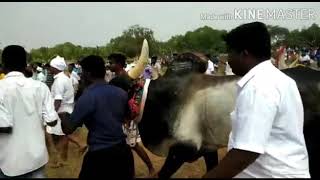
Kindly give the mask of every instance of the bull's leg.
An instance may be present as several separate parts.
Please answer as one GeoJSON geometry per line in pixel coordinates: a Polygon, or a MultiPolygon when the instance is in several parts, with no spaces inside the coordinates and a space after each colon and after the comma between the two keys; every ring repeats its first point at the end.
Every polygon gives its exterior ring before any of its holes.
{"type": "Polygon", "coordinates": [[[197,150],[195,146],[183,143],[177,143],[170,147],[169,152],[164,164],[161,169],[157,176],[160,178],[169,178],[182,166],[184,162],[191,162],[197,160],[200,156],[200,154],[197,150]]]}
{"type": "Polygon", "coordinates": [[[218,152],[217,150],[215,151],[208,151],[203,153],[203,156],[206,164],[206,168],[207,172],[212,169],[217,165],[218,165],[218,152]]]}
{"type": "Polygon", "coordinates": [[[312,147],[312,145],[310,145],[308,149],[309,159],[309,171],[312,179],[313,178],[315,179],[320,178],[319,166],[320,156],[319,154],[320,150],[320,149],[316,147],[312,147]]]}
{"type": "Polygon", "coordinates": [[[316,178],[320,178],[319,164],[320,160],[320,156],[319,154],[320,150],[320,146],[318,143],[318,138],[317,140],[313,138],[315,135],[312,137],[310,137],[307,133],[305,136],[306,144],[308,152],[309,160],[309,170],[311,178],[318,179],[316,178]]]}
{"type": "Polygon", "coordinates": [[[319,164],[320,160],[320,153],[319,155],[320,150],[320,146],[319,141],[320,137],[319,133],[320,119],[320,113],[312,113],[306,110],[305,115],[304,132],[304,136],[308,153],[309,161],[309,170],[311,178],[315,179],[320,178],[319,164]]]}

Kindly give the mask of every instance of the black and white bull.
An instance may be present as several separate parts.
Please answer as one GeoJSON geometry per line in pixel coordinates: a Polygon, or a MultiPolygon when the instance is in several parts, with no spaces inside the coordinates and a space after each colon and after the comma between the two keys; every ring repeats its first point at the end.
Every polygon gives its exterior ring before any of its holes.
{"type": "MultiPolygon", "coordinates": [[[[217,149],[227,146],[229,133],[231,128],[229,115],[234,108],[236,91],[236,83],[240,77],[236,76],[211,76],[199,74],[190,74],[186,75],[166,75],[150,83],[143,113],[139,128],[143,144],[154,154],[168,157],[158,176],[166,177],[170,176],[185,162],[193,161],[204,155],[208,171],[217,164],[217,149]],[[211,153],[212,157],[208,156],[208,150],[211,153]]],[[[300,67],[281,70],[296,81],[303,101],[305,117],[304,132],[307,148],[309,155],[310,172],[312,177],[319,177],[320,173],[317,170],[317,162],[320,162],[320,142],[319,144],[320,134],[317,130],[320,126],[320,72],[308,68],[300,67]]]]}
{"type": "MultiPolygon", "coordinates": [[[[168,178],[185,162],[191,162],[204,155],[208,171],[218,163],[217,158],[217,149],[227,146],[231,125],[230,114],[235,106],[236,82],[241,78],[237,76],[210,76],[202,74],[172,74],[166,74],[158,79],[150,82],[139,125],[140,134],[144,145],[148,149],[153,153],[160,156],[167,156],[166,162],[160,171],[159,177],[168,178]]],[[[320,177],[320,171],[317,171],[317,162],[320,162],[320,143],[316,142],[320,138],[320,134],[317,130],[320,126],[320,72],[304,67],[298,67],[281,70],[296,81],[304,106],[304,135],[309,156],[310,172],[312,178],[320,177]]],[[[138,64],[127,74],[133,79],[139,77],[148,61],[149,54],[148,43],[144,40],[138,64]]]]}
{"type": "Polygon", "coordinates": [[[184,162],[190,162],[195,160],[202,156],[204,156],[208,171],[218,163],[217,156],[217,149],[226,145],[228,141],[228,133],[230,132],[229,115],[233,107],[235,96],[235,83],[238,77],[234,76],[223,76],[217,77],[198,74],[190,74],[181,76],[171,75],[165,76],[150,82],[148,93],[142,118],[139,124],[139,128],[143,144],[153,153],[162,156],[167,156],[166,162],[159,173],[159,177],[163,178],[167,178],[173,174],[184,162]]]}

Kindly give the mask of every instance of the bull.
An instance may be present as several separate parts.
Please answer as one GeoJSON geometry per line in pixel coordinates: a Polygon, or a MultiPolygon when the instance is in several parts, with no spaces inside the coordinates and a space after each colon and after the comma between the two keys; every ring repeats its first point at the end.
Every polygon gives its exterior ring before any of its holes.
{"type": "MultiPolygon", "coordinates": [[[[208,150],[217,154],[218,149],[227,146],[228,138],[231,128],[230,114],[234,108],[236,91],[236,82],[242,77],[236,76],[211,76],[202,74],[190,73],[183,74],[167,73],[163,76],[150,82],[147,91],[146,98],[143,102],[143,108],[139,125],[140,134],[145,147],[153,153],[159,156],[168,156],[173,157],[165,163],[160,172],[167,171],[166,174],[172,175],[176,169],[180,167],[183,162],[190,162],[195,160],[206,153],[208,150]],[[178,158],[180,162],[176,162],[178,158]],[[168,168],[173,165],[175,167],[168,168]]],[[[320,174],[317,170],[317,162],[320,162],[320,155],[316,152],[320,152],[320,143],[316,143],[320,136],[317,130],[320,124],[320,104],[318,101],[320,97],[320,72],[306,67],[297,67],[281,70],[283,72],[296,81],[299,91],[301,95],[304,108],[304,134],[309,157],[310,174],[312,178],[320,177],[320,174]]],[[[135,68],[129,72],[129,76],[133,79],[137,78],[147,63],[148,51],[147,41],[144,42],[140,58],[135,68]]],[[[218,162],[216,161],[209,167],[206,161],[207,170],[214,167],[218,162]]]]}

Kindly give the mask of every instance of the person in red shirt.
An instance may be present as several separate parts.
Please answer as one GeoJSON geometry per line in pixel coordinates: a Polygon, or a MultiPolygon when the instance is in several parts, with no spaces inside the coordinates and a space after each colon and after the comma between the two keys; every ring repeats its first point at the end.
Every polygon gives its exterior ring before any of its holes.
{"type": "MultiPolygon", "coordinates": [[[[119,87],[128,92],[129,99],[128,103],[130,110],[130,114],[128,118],[123,125],[124,132],[127,136],[126,140],[128,145],[133,149],[144,162],[147,166],[149,171],[149,176],[154,176],[155,170],[151,161],[147,154],[142,145],[140,136],[137,124],[139,120],[140,104],[143,88],[143,82],[137,82],[131,79],[123,69],[123,71],[116,68],[116,72],[117,76],[110,81],[109,84],[119,87]]],[[[108,57],[122,57],[120,58],[115,58],[111,59],[112,62],[111,67],[120,67],[124,68],[124,64],[123,59],[126,59],[121,56],[117,56],[113,55],[108,57]]]]}

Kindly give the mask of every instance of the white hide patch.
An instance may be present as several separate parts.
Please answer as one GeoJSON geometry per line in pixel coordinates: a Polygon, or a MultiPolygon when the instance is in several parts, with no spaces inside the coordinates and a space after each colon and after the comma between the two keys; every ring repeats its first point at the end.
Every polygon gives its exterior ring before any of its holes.
{"type": "Polygon", "coordinates": [[[181,141],[187,141],[193,143],[199,150],[204,140],[207,142],[213,142],[210,145],[216,146],[218,144],[216,143],[223,144],[227,143],[228,139],[229,132],[231,128],[230,114],[234,108],[236,92],[236,80],[224,83],[198,91],[192,94],[185,106],[180,110],[174,125],[174,137],[181,141]],[[204,132],[202,132],[202,128],[203,124],[206,125],[210,132],[209,135],[204,135],[204,132]]]}
{"type": "MultiPolygon", "coordinates": [[[[188,103],[180,110],[174,125],[174,137],[182,141],[189,141],[197,146],[198,150],[200,148],[202,140],[199,123],[199,111],[197,107],[200,103],[199,98],[195,98],[195,96],[192,96],[192,97],[188,103]]],[[[199,93],[194,93],[197,94],[199,93]]]]}

